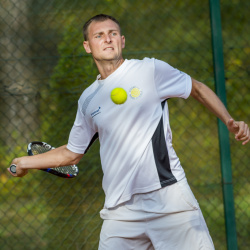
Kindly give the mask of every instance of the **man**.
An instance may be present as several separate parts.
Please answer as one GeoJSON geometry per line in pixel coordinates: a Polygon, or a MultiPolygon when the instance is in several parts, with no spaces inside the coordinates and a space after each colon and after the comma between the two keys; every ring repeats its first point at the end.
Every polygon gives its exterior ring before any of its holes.
{"type": "Polygon", "coordinates": [[[68,144],[42,155],[14,159],[12,163],[17,165],[16,174],[11,175],[19,177],[26,175],[30,168],[36,169],[76,164],[87,151],[92,142],[99,137],[101,162],[104,174],[103,181],[103,188],[106,196],[104,207],[100,214],[104,220],[100,237],[99,249],[164,249],[179,250],[214,249],[213,244],[198,204],[189,187],[179,160],[172,146],[172,136],[169,123],[168,108],[166,99],[173,97],[189,98],[189,94],[204,105],[226,124],[229,131],[235,134],[236,140],[242,141],[244,145],[250,141],[250,133],[248,125],[243,122],[234,121],[217,96],[206,86],[182,72],[159,60],[146,58],[142,60],[123,60],[122,51],[125,46],[125,37],[121,35],[119,23],[113,17],[101,14],[90,19],[83,27],[85,41],[83,45],[87,53],[91,53],[100,73],[95,82],[84,91],[78,102],[78,109],[74,125],[71,131],[68,144]],[[110,97],[111,91],[118,86],[127,91],[128,97],[125,103],[121,105],[114,104],[110,97]]]}

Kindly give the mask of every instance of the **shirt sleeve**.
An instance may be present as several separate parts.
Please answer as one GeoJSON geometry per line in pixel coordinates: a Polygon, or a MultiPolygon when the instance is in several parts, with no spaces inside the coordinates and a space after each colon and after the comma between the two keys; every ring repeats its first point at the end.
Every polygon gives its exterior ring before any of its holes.
{"type": "Polygon", "coordinates": [[[85,154],[88,149],[90,145],[93,141],[93,138],[95,138],[95,133],[89,126],[86,121],[86,119],[80,109],[80,105],[78,105],[78,108],[75,121],[70,133],[68,142],[67,147],[70,151],[80,154],[85,154]]]}
{"type": "Polygon", "coordinates": [[[188,98],[191,92],[192,86],[192,82],[191,77],[187,74],[179,70],[174,68],[167,63],[159,60],[155,59],[155,65],[154,78],[157,91],[159,96],[161,100],[163,100],[174,97],[180,97],[185,99],[188,98]]]}

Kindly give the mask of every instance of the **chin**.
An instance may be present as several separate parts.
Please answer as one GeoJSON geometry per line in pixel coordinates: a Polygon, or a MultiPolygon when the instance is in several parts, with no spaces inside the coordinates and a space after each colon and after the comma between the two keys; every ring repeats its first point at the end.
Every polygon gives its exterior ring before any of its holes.
{"type": "Polygon", "coordinates": [[[119,57],[115,56],[107,56],[102,58],[104,59],[102,60],[113,61],[111,60],[115,60],[119,57]]]}

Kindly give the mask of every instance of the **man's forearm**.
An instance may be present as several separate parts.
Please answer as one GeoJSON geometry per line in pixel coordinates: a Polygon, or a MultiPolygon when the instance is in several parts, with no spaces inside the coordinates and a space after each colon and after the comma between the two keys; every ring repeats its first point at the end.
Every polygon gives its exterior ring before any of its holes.
{"type": "Polygon", "coordinates": [[[231,116],[224,105],[215,93],[208,87],[204,84],[194,79],[192,79],[192,87],[191,96],[193,97],[197,100],[207,108],[220,119],[223,123],[227,125],[228,121],[232,118],[231,116]]]}
{"type": "Polygon", "coordinates": [[[57,148],[45,153],[32,156],[26,156],[14,159],[12,163],[17,165],[19,168],[24,169],[43,169],[57,167],[76,164],[78,163],[82,156],[83,155],[76,154],[70,151],[66,148],[66,145],[57,148]]]}

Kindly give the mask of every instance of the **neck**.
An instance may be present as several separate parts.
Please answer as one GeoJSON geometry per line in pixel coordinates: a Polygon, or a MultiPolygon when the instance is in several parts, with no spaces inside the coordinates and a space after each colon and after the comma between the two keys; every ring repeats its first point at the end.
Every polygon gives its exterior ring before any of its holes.
{"type": "Polygon", "coordinates": [[[119,68],[124,61],[124,60],[125,59],[121,58],[117,60],[107,61],[95,61],[96,64],[102,80],[106,79],[109,75],[113,73],[117,68],[119,68]]]}

